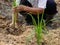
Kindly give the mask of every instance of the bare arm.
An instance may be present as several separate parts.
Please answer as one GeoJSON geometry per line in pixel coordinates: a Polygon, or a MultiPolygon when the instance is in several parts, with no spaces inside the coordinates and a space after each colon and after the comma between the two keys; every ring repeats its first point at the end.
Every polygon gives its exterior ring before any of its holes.
{"type": "Polygon", "coordinates": [[[41,13],[42,13],[44,9],[42,8],[35,8],[22,5],[17,6],[18,8],[18,10],[22,11],[31,12],[32,14],[41,13]]]}

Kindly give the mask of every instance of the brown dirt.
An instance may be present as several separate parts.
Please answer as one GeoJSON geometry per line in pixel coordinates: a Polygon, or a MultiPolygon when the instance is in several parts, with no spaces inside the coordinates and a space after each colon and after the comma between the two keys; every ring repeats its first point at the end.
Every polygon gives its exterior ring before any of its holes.
{"type": "MultiPolygon", "coordinates": [[[[6,16],[4,16],[0,15],[0,45],[37,45],[36,41],[35,32],[33,30],[33,26],[29,25],[31,26],[27,26],[21,24],[23,23],[19,22],[18,28],[13,28],[9,27],[9,25],[11,22],[12,21],[8,20],[6,16]],[[28,43],[27,42],[27,37],[30,39],[28,43]]],[[[58,14],[55,15],[57,16],[53,17],[58,19],[52,22],[56,23],[55,24],[54,26],[53,23],[51,27],[46,27],[49,29],[47,34],[42,34],[42,38],[43,36],[42,40],[41,45],[60,45],[60,18],[59,20],[60,16],[60,6],[59,3],[57,7],[58,9],[58,14]]]]}
{"type": "MultiPolygon", "coordinates": [[[[22,27],[14,30],[12,30],[14,29],[7,26],[9,22],[9,21],[4,20],[0,19],[0,45],[27,45],[25,44],[32,45],[37,45],[35,36],[35,32],[33,32],[33,26],[21,26],[23,27],[19,26],[22,27]],[[28,43],[27,42],[26,38],[27,40],[27,37],[30,37],[30,39],[28,43]]],[[[41,41],[42,45],[60,45],[59,40],[60,42],[60,34],[59,36],[60,32],[60,28],[56,28],[58,29],[49,30],[47,34],[43,34],[42,36],[43,38],[42,39],[42,43],[41,41]]]]}

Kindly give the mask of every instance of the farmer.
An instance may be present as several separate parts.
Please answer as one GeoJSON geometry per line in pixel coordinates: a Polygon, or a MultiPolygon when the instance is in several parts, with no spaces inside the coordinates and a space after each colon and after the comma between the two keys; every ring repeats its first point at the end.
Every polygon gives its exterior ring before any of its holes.
{"type": "MultiPolygon", "coordinates": [[[[41,19],[41,16],[44,10],[44,15],[43,18],[44,18],[44,20],[48,21],[48,20],[51,20],[55,14],[57,13],[56,3],[54,2],[54,0],[38,0],[38,7],[32,7],[32,4],[29,6],[30,2],[28,3],[28,2],[25,3],[24,1],[25,1],[25,0],[22,0],[20,1],[20,0],[16,0],[16,4],[18,5],[14,7],[12,7],[12,10],[13,12],[18,13],[20,12],[21,14],[27,12],[28,13],[30,12],[35,19],[37,23],[37,13],[39,13],[39,19],[41,19]],[[22,4],[22,5],[19,5],[20,3],[24,2],[25,4],[27,4],[27,5],[22,4]],[[22,12],[22,13],[21,13],[22,12]]],[[[31,17],[28,14],[26,14],[22,16],[26,16],[25,19],[26,20],[27,24],[32,24],[32,20],[31,17]]],[[[26,0],[27,2],[28,0],[26,0]]],[[[16,17],[16,18],[18,18],[16,17]]],[[[50,22],[51,23],[51,22],[50,22]]],[[[13,23],[12,23],[13,24],[13,23]]],[[[17,24],[17,23],[16,24],[17,24]]]]}

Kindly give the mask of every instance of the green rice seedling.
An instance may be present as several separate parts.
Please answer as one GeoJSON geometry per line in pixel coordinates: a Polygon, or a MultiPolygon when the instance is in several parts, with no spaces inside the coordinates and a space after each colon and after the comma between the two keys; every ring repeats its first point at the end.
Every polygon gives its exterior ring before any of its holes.
{"type": "Polygon", "coordinates": [[[40,45],[41,39],[42,32],[43,22],[42,24],[43,18],[43,14],[45,13],[42,13],[41,21],[39,23],[39,13],[38,16],[38,24],[36,29],[35,30],[36,34],[37,44],[40,45]]]}
{"type": "Polygon", "coordinates": [[[12,5],[12,6],[16,6],[16,0],[13,0],[12,5]]]}
{"type": "Polygon", "coordinates": [[[41,17],[41,21],[39,18],[39,14],[37,14],[38,24],[37,24],[35,19],[34,18],[31,13],[27,13],[31,16],[34,27],[36,37],[37,43],[39,45],[41,44],[42,32],[46,33],[44,34],[48,33],[47,29],[45,28],[47,24],[51,21],[55,20],[56,19],[52,19],[47,22],[46,23],[44,19],[43,18],[44,14],[44,10],[41,17]],[[40,21],[39,22],[39,20],[40,20],[40,21]]]}
{"type": "Polygon", "coordinates": [[[27,13],[30,15],[28,16],[31,16],[33,24],[35,27],[37,25],[35,20],[31,13],[27,13]]]}
{"type": "MultiPolygon", "coordinates": [[[[12,14],[12,22],[15,27],[16,20],[16,17],[17,13],[14,12],[13,16],[12,14]]],[[[13,0],[12,4],[12,8],[14,6],[16,6],[16,0],[13,0]]]]}
{"type": "MultiPolygon", "coordinates": [[[[51,21],[55,20],[57,19],[52,19],[47,22],[46,23],[44,19],[43,18],[44,14],[44,10],[42,14],[41,20],[39,18],[39,14],[37,14],[38,24],[37,24],[35,19],[34,18],[31,13],[27,13],[31,16],[32,20],[33,24],[34,24],[34,28],[36,37],[37,43],[39,45],[41,44],[42,32],[47,33],[48,33],[47,29],[45,28],[47,24],[51,21]],[[40,22],[38,21],[40,20],[40,22]]],[[[28,37],[29,37],[29,36],[28,35],[28,37]]],[[[28,39],[28,38],[27,37],[27,39],[28,39]]]]}
{"type": "Polygon", "coordinates": [[[36,35],[37,44],[40,45],[41,41],[42,32],[43,26],[43,19],[44,11],[42,14],[41,21],[39,23],[39,14],[37,14],[38,24],[36,22],[34,18],[30,13],[29,15],[31,16],[33,24],[34,24],[35,35],[36,35]]]}

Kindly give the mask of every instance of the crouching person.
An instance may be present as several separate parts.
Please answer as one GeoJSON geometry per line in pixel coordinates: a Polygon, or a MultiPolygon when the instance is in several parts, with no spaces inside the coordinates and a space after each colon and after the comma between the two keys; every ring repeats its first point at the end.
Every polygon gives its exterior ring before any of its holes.
{"type": "MultiPolygon", "coordinates": [[[[40,15],[39,14],[39,19],[41,19],[41,15],[43,12],[44,10],[44,17],[43,15],[44,20],[46,20],[47,21],[52,19],[57,12],[57,7],[55,6],[57,6],[55,2],[53,1],[55,0],[38,0],[38,6],[39,7],[35,8],[31,6],[30,7],[28,2],[24,2],[26,4],[19,5],[20,3],[20,1],[16,0],[17,1],[19,2],[17,2],[18,6],[14,7],[12,7],[12,11],[15,12],[19,13],[20,12],[24,13],[27,12],[27,13],[31,12],[33,17],[34,17],[37,23],[37,15],[35,14],[39,13],[40,15]]],[[[26,19],[27,24],[32,24],[32,18],[27,14],[26,14],[22,16],[26,16],[25,21],[26,19]]],[[[23,2],[23,1],[22,0],[21,4],[23,2]]],[[[28,1],[29,0],[27,0],[27,1],[28,1]]],[[[12,22],[12,24],[13,24],[13,23],[12,22]]]]}

